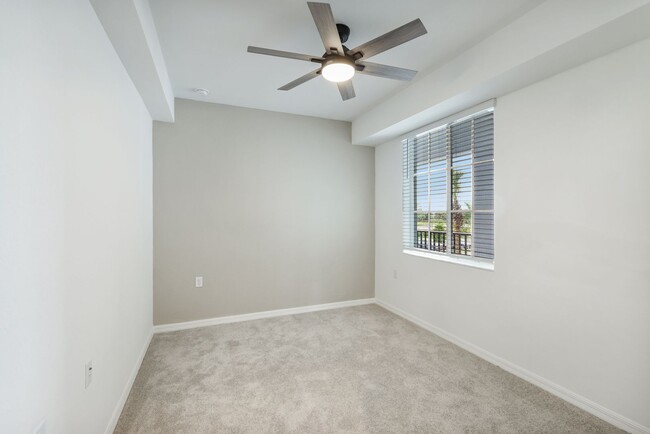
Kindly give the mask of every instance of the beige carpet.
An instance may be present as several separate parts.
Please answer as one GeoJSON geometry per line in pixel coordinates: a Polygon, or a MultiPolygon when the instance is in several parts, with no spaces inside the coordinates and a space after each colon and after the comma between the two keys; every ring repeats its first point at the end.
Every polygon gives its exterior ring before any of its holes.
{"type": "Polygon", "coordinates": [[[238,323],[155,335],[143,363],[116,429],[116,433],[328,433],[332,432],[365,433],[588,433],[619,432],[616,428],[385,310],[375,305],[363,306],[238,323]]]}

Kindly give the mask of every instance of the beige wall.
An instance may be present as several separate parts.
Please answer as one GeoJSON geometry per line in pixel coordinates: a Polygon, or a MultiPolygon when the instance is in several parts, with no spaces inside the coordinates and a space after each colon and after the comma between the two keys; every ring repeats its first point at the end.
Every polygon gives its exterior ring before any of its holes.
{"type": "Polygon", "coordinates": [[[154,324],[163,324],[268,310],[373,297],[374,290],[374,149],[350,145],[350,123],[177,99],[175,124],[154,122],[154,324]],[[194,276],[204,276],[204,288],[194,288],[194,276]]]}
{"type": "Polygon", "coordinates": [[[396,142],[382,144],[376,151],[376,297],[505,361],[646,427],[650,427],[650,249],[649,213],[650,109],[650,40],[646,40],[498,99],[495,111],[496,201],[495,272],[490,272],[403,254],[401,242],[401,145],[396,142]]]}
{"type": "Polygon", "coordinates": [[[45,420],[48,433],[84,434],[109,432],[118,415],[121,403],[152,330],[152,121],[88,0],[29,0],[2,3],[0,18],[0,232],[0,433],[31,433],[45,420]],[[84,382],[85,362],[93,360],[93,382],[86,390],[84,382]]]}

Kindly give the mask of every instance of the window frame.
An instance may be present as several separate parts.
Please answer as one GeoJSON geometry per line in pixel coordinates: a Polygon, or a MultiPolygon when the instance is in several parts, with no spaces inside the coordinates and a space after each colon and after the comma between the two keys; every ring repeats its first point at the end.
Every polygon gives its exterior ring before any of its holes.
{"type": "MultiPolygon", "coordinates": [[[[496,103],[493,100],[451,116],[400,137],[399,142],[403,147],[404,140],[415,140],[417,136],[445,129],[446,140],[447,144],[445,165],[446,187],[446,235],[448,242],[445,252],[416,247],[414,237],[411,247],[405,247],[404,242],[405,233],[402,234],[403,238],[402,249],[403,253],[418,257],[426,258],[490,271],[494,271],[495,258],[483,258],[474,256],[473,248],[475,237],[475,213],[491,213],[493,217],[493,229],[492,246],[495,251],[496,232],[495,227],[495,209],[494,196],[492,210],[476,210],[474,204],[474,170],[476,166],[492,162],[496,179],[496,158],[493,133],[492,159],[474,163],[474,125],[472,121],[470,162],[454,166],[452,164],[453,157],[451,147],[451,126],[475,118],[491,111],[494,117],[496,103]],[[472,171],[471,182],[472,210],[451,210],[452,187],[452,170],[458,167],[471,167],[472,171]],[[452,216],[453,212],[470,212],[472,224],[471,229],[472,255],[452,254],[453,234],[453,227],[452,216]]],[[[417,229],[416,210],[410,208],[415,205],[411,202],[416,194],[414,190],[410,190],[409,211],[414,226],[411,238],[417,229]]],[[[408,164],[402,161],[409,173],[408,178],[402,175],[402,182],[408,182],[412,184],[418,172],[416,167],[411,173],[408,164]]],[[[402,197],[402,219],[403,231],[407,230],[405,223],[405,198],[402,197]]],[[[429,222],[429,233],[431,229],[430,219],[432,211],[427,211],[429,222]]],[[[431,170],[429,168],[429,179],[427,188],[430,189],[431,170]]],[[[493,195],[496,189],[496,180],[494,180],[493,195]]],[[[402,185],[403,196],[405,190],[402,185]]],[[[431,200],[428,194],[429,205],[431,200]]],[[[410,189],[416,189],[412,185],[410,189]]]]}

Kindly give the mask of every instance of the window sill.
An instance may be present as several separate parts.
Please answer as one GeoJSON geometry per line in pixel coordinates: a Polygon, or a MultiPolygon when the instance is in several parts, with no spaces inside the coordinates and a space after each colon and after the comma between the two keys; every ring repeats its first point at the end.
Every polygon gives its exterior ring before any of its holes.
{"type": "Polygon", "coordinates": [[[404,248],[403,253],[410,255],[429,259],[433,259],[438,261],[456,264],[490,271],[494,271],[494,263],[489,261],[485,261],[474,259],[452,256],[445,254],[440,254],[417,250],[405,249],[404,248]]]}

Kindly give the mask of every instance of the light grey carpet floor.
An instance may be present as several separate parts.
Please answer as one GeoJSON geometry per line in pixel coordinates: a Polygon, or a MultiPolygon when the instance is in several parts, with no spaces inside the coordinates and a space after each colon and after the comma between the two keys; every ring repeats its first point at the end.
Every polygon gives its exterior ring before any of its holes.
{"type": "Polygon", "coordinates": [[[391,313],[375,305],[354,307],[209,327],[155,335],[148,350],[116,429],[116,433],[419,433],[597,433],[621,432],[612,426],[391,313]]]}

